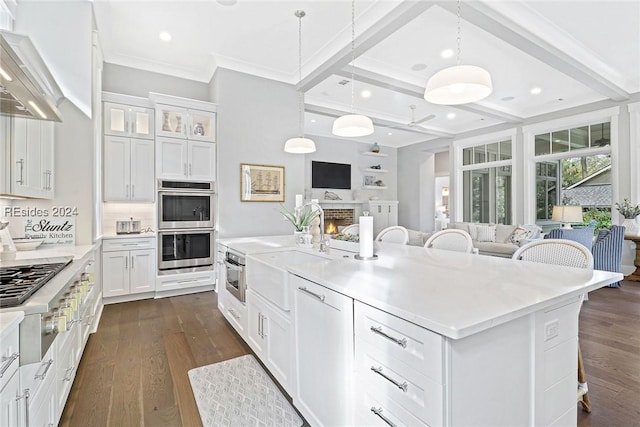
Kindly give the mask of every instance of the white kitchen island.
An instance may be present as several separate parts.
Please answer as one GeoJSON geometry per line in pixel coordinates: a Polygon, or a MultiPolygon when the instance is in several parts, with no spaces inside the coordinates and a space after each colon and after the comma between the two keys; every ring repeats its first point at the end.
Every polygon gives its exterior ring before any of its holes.
{"type": "MultiPolygon", "coordinates": [[[[312,425],[372,425],[521,426],[576,425],[578,315],[583,294],[621,279],[621,274],[563,267],[382,243],[375,261],[360,261],[334,253],[331,259],[318,258],[313,262],[286,265],[290,275],[285,284],[291,302],[289,311],[277,307],[279,319],[289,320],[289,341],[280,338],[280,346],[289,344],[293,359],[283,387],[292,395],[294,404],[312,425]]],[[[270,337],[269,318],[260,311],[256,321],[260,336],[270,337]]],[[[260,278],[248,282],[249,297],[255,293],[262,300],[260,278]]],[[[271,371],[274,364],[267,352],[257,353],[271,371]]],[[[251,268],[253,258],[264,261],[264,257],[248,253],[247,268],[251,268]]],[[[274,247],[256,252],[279,251],[292,248],[274,247]]],[[[233,240],[224,242],[233,249],[233,240]]]]}

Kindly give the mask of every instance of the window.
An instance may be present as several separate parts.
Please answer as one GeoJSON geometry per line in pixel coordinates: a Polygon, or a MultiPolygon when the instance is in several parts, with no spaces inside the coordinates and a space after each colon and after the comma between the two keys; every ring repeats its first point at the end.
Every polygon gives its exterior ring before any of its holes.
{"type": "Polygon", "coordinates": [[[469,222],[493,222],[507,224],[511,222],[512,211],[511,207],[512,197],[512,152],[511,139],[466,147],[462,150],[463,173],[463,220],[469,222]]]}

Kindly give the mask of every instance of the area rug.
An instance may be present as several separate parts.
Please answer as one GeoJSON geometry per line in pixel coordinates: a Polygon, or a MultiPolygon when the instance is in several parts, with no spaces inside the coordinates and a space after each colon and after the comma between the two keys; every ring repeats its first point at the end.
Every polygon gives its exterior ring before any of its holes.
{"type": "Polygon", "coordinates": [[[302,420],[262,367],[252,355],[247,355],[190,370],[188,374],[202,422],[205,427],[216,426],[302,426],[302,420]]]}

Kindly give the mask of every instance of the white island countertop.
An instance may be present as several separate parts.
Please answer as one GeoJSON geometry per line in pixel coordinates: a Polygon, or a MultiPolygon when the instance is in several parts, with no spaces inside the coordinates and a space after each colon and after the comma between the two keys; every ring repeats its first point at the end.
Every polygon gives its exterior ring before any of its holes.
{"type": "MultiPolygon", "coordinates": [[[[377,260],[361,261],[352,258],[341,258],[346,253],[342,251],[325,261],[287,266],[288,271],[340,293],[453,339],[463,338],[594,290],[623,279],[622,274],[521,261],[489,256],[462,253],[387,243],[379,246],[377,260]]],[[[283,245],[281,236],[275,237],[253,238],[252,248],[273,246],[274,251],[296,248],[294,244],[283,245]]],[[[225,239],[228,248],[239,250],[249,248],[247,239],[225,239]]],[[[266,248],[256,252],[267,252],[266,248]]]]}

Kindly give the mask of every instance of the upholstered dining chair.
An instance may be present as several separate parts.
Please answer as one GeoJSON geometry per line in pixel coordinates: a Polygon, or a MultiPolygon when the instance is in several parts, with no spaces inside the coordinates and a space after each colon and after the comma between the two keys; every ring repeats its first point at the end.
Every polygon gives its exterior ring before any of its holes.
{"type": "MultiPolygon", "coordinates": [[[[581,244],[574,241],[562,239],[545,239],[531,242],[520,247],[513,255],[512,259],[536,262],[589,269],[593,269],[594,263],[594,259],[590,249],[581,244]]],[[[591,404],[588,395],[588,387],[581,353],[579,343],[578,345],[578,377],[577,400],[587,412],[591,412],[591,404]]]]}
{"type": "Polygon", "coordinates": [[[347,226],[342,229],[341,234],[346,235],[358,235],[359,233],[359,224],[352,224],[347,226]]]}
{"type": "MultiPolygon", "coordinates": [[[[610,230],[603,229],[599,231],[593,244],[591,249],[594,259],[594,269],[615,272],[620,272],[624,241],[625,226],[612,225],[610,230]]],[[[609,287],[620,287],[621,282],[616,282],[609,285],[609,287]]]]}
{"type": "Polygon", "coordinates": [[[459,229],[446,229],[435,233],[429,237],[424,246],[426,248],[430,248],[447,250],[468,253],[472,253],[474,248],[472,238],[466,231],[459,229]]]}
{"type": "Polygon", "coordinates": [[[381,242],[397,243],[406,245],[409,240],[409,235],[408,231],[405,227],[401,226],[390,226],[380,231],[375,240],[381,242]]]}

